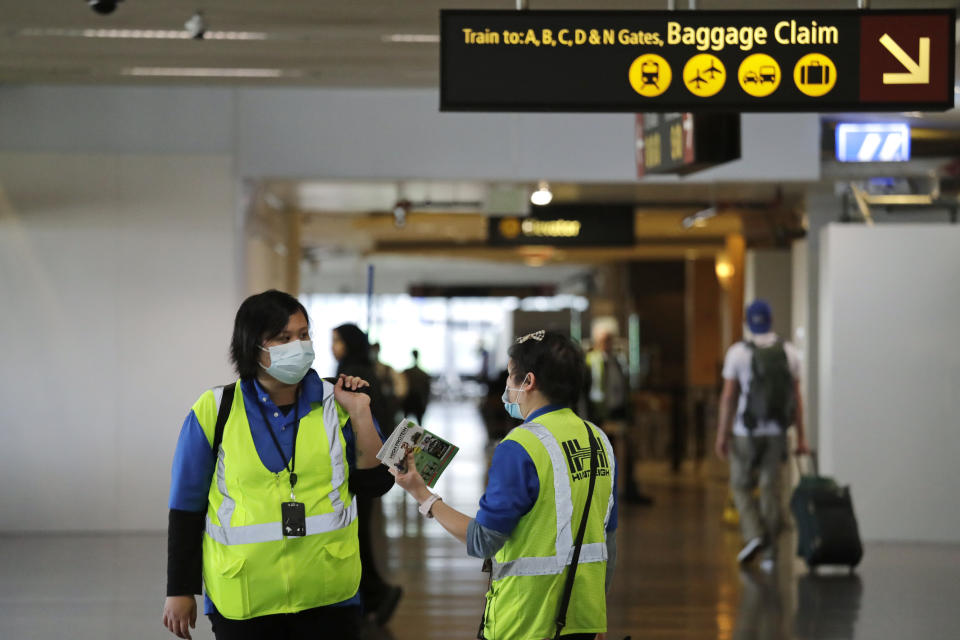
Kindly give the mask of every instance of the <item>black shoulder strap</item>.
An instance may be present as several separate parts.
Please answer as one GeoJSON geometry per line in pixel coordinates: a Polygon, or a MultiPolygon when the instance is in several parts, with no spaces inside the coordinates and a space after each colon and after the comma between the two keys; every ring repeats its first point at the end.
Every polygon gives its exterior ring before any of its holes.
{"type": "Polygon", "coordinates": [[[224,427],[229,417],[235,392],[236,382],[223,386],[222,394],[218,410],[214,438],[212,446],[212,450],[215,456],[218,455],[219,450],[223,437],[224,427]]]}
{"type": "Polygon", "coordinates": [[[572,559],[567,574],[563,592],[556,620],[557,627],[555,636],[555,640],[559,640],[562,630],[565,625],[567,612],[577,569],[585,532],[586,526],[595,485],[598,460],[598,445],[590,427],[584,422],[587,432],[591,454],[590,459],[591,463],[587,497],[576,539],[572,559]]]}

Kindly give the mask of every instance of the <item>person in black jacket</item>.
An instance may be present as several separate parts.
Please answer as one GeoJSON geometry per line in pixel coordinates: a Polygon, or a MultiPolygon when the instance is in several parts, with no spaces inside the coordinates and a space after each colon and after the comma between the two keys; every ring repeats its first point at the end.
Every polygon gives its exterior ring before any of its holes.
{"type": "MultiPolygon", "coordinates": [[[[371,521],[376,498],[357,496],[360,552],[362,567],[360,591],[367,614],[372,616],[379,625],[385,624],[393,614],[402,594],[402,588],[397,585],[391,585],[385,581],[378,571],[374,557],[371,530],[371,521]]],[[[386,412],[387,408],[383,400],[379,381],[375,374],[367,335],[354,324],[344,324],[333,329],[332,352],[338,362],[337,375],[356,376],[370,382],[371,411],[384,436],[388,437],[394,426],[392,419],[386,412]]]]}

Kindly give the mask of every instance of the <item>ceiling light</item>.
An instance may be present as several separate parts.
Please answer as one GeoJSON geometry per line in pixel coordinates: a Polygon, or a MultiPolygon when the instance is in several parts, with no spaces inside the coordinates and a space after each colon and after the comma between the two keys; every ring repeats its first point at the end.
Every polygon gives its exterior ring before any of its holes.
{"type": "Polygon", "coordinates": [[[382,42],[407,43],[436,44],[440,42],[440,38],[439,35],[433,34],[389,34],[381,37],[382,42]]]}
{"type": "Polygon", "coordinates": [[[531,203],[537,206],[544,206],[549,204],[552,200],[553,196],[550,190],[549,185],[546,181],[540,181],[538,184],[538,189],[531,194],[530,199],[531,203]]]}
{"type": "Polygon", "coordinates": [[[235,78],[273,78],[302,76],[303,72],[278,69],[256,68],[213,68],[191,67],[131,67],[122,70],[121,75],[153,77],[192,77],[201,78],[212,77],[235,78]]]}
{"type": "Polygon", "coordinates": [[[723,255],[718,255],[715,261],[715,273],[722,284],[727,284],[735,273],[735,267],[727,256],[723,255]]]}

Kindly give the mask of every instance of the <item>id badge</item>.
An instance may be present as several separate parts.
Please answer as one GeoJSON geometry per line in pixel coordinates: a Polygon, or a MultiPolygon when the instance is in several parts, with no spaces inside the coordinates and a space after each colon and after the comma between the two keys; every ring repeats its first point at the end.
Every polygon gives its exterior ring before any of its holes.
{"type": "Polygon", "coordinates": [[[291,537],[302,537],[306,535],[306,528],[305,507],[304,503],[294,502],[285,502],[281,503],[282,525],[282,531],[284,536],[291,537]]]}

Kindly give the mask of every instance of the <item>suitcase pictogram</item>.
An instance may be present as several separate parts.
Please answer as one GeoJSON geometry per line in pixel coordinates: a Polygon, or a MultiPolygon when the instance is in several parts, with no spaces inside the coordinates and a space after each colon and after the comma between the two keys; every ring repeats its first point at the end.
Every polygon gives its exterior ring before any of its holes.
{"type": "Polygon", "coordinates": [[[824,66],[818,61],[814,61],[802,67],[801,76],[802,84],[815,85],[825,85],[830,83],[830,68],[824,66]]]}

